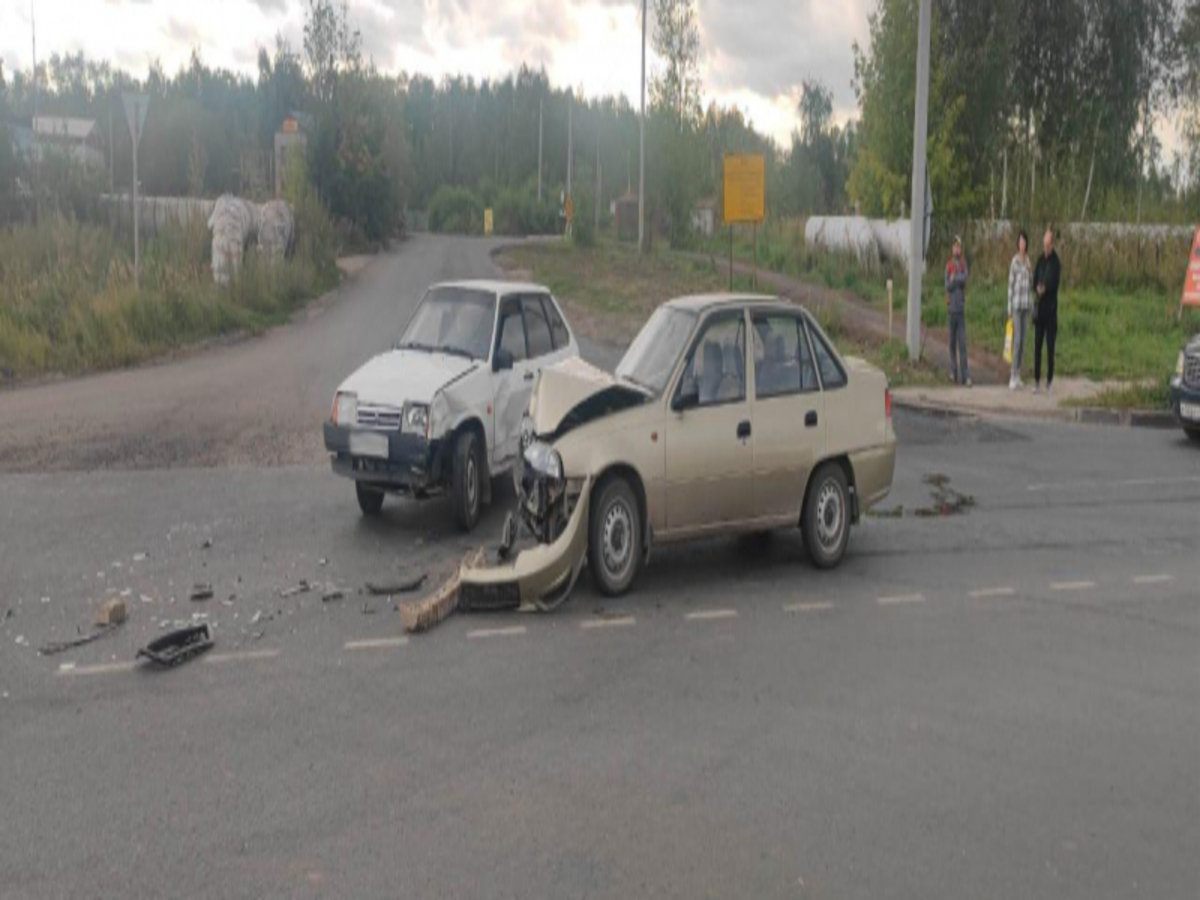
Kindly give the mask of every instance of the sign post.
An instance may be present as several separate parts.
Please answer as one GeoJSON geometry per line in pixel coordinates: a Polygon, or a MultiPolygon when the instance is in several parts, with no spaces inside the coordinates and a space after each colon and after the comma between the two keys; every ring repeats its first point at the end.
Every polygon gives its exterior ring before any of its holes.
{"type": "Polygon", "coordinates": [[[138,167],[138,149],[143,131],[149,98],[147,94],[124,93],[122,97],[124,109],[131,136],[133,164],[132,185],[134,230],[134,263],[135,287],[140,291],[140,225],[138,167]]]}
{"type": "Polygon", "coordinates": [[[757,284],[757,224],[763,220],[765,215],[765,158],[761,155],[728,155],[724,157],[723,176],[723,220],[730,229],[730,291],[733,287],[733,225],[737,223],[751,223],[754,227],[754,248],[755,280],[757,284]]]}
{"type": "Polygon", "coordinates": [[[1181,320],[1184,306],[1200,307],[1200,228],[1197,228],[1188,262],[1177,320],[1181,320]]]}

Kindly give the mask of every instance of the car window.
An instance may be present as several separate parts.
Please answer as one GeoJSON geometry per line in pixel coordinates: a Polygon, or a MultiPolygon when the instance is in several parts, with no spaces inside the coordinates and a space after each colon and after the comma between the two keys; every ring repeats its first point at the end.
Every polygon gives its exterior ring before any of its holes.
{"type": "Polygon", "coordinates": [[[506,298],[501,304],[497,346],[501,349],[507,350],[512,356],[514,362],[522,361],[527,358],[525,333],[519,304],[516,298],[506,298]]]}
{"type": "Polygon", "coordinates": [[[694,387],[698,395],[700,407],[745,400],[745,349],[744,318],[740,313],[719,315],[707,324],[693,348],[681,382],[681,391],[690,392],[694,387]]]}
{"type": "Polygon", "coordinates": [[[820,372],[822,384],[825,390],[829,390],[843,387],[847,382],[846,376],[825,340],[816,329],[808,328],[810,334],[818,368],[820,372]]]}
{"type": "Polygon", "coordinates": [[[460,354],[476,359],[487,359],[489,350],[495,313],[495,294],[470,288],[438,287],[427,292],[398,343],[399,347],[430,352],[441,351],[460,354]]]}
{"type": "Polygon", "coordinates": [[[530,358],[535,358],[551,353],[554,347],[550,326],[540,298],[536,296],[526,296],[522,302],[530,358]]]}
{"type": "Polygon", "coordinates": [[[615,371],[617,376],[649,390],[656,396],[660,395],[666,388],[671,375],[683,354],[696,320],[696,313],[661,305],[652,315],[632,342],[615,371]]]}
{"type": "Polygon", "coordinates": [[[567,347],[570,342],[570,336],[565,324],[553,300],[543,295],[542,301],[549,319],[550,326],[554,341],[555,349],[561,349],[567,347]]]}
{"type": "Polygon", "coordinates": [[[766,398],[816,390],[818,386],[816,372],[807,341],[804,336],[802,322],[794,315],[756,315],[753,320],[753,333],[755,353],[756,397],[766,398]]]}

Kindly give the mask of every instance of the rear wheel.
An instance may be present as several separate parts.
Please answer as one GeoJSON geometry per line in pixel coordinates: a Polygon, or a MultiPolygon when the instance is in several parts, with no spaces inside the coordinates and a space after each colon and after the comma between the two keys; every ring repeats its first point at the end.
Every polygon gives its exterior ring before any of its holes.
{"type": "Polygon", "coordinates": [[[848,542],[850,523],[849,491],[845,474],[841,466],[835,463],[826,463],[819,468],[813,476],[808,490],[801,524],[803,540],[811,560],[819,569],[832,569],[842,561],[848,542]]]}
{"type": "Polygon", "coordinates": [[[590,511],[589,536],[589,564],[595,584],[604,595],[613,597],[625,594],[633,584],[640,566],[642,541],[642,524],[637,499],[631,486],[625,478],[617,476],[607,480],[597,488],[590,511]]]}
{"type": "Polygon", "coordinates": [[[1194,427],[1185,427],[1184,430],[1187,436],[1195,443],[1200,443],[1200,428],[1194,427]]]}
{"type": "Polygon", "coordinates": [[[355,483],[358,504],[363,515],[369,517],[374,517],[380,514],[384,500],[384,492],[366,486],[360,482],[355,483]]]}
{"type": "Polygon", "coordinates": [[[456,521],[463,532],[470,532],[479,521],[482,502],[482,480],[485,476],[481,444],[474,431],[467,430],[460,435],[455,444],[452,472],[452,490],[456,521]]]}

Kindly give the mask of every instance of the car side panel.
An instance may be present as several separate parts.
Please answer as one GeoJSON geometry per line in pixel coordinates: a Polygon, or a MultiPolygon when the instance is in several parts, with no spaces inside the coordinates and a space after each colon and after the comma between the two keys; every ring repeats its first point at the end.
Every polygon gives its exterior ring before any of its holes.
{"type": "Polygon", "coordinates": [[[488,415],[492,397],[492,374],[489,367],[482,366],[455,382],[435,395],[431,410],[431,428],[437,429],[437,434],[431,434],[431,438],[439,439],[452,433],[467,421],[473,419],[478,420],[483,427],[485,447],[485,456],[492,474],[497,471],[493,457],[493,439],[492,416],[488,415]]]}

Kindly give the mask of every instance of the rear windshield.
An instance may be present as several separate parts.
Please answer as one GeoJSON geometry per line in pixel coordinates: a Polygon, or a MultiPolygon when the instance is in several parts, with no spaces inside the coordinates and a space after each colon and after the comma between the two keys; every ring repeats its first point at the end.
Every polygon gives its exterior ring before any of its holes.
{"type": "Polygon", "coordinates": [[[473,289],[443,286],[427,292],[399,342],[400,348],[452,354],[485,361],[489,355],[495,315],[495,297],[494,293],[473,289]]]}

